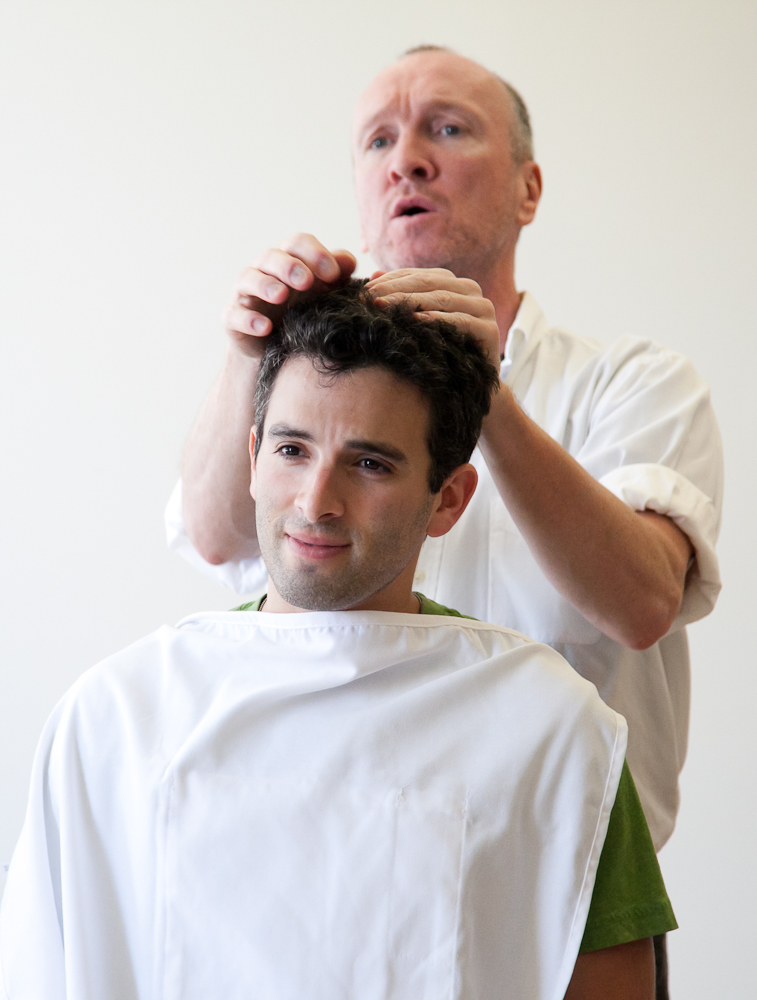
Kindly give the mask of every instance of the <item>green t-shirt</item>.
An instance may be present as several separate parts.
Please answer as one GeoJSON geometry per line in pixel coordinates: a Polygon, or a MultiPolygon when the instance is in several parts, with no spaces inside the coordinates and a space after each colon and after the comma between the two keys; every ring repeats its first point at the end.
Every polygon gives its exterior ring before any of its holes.
{"type": "MultiPolygon", "coordinates": [[[[580,950],[581,954],[668,932],[678,927],[664,884],[648,827],[630,771],[624,764],[597,870],[592,898],[580,950]]],[[[421,613],[466,618],[472,618],[428,599],[420,593],[421,613]]],[[[233,609],[241,611],[258,611],[264,596],[233,609]]]]}

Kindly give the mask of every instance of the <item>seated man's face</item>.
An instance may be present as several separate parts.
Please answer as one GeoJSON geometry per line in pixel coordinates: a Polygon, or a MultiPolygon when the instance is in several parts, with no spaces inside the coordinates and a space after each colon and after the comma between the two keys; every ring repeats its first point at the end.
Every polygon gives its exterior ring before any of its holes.
{"type": "Polygon", "coordinates": [[[283,365],[272,391],[257,460],[253,462],[251,492],[256,502],[257,531],[261,552],[270,575],[267,610],[417,610],[417,606],[398,606],[397,600],[411,601],[410,587],[419,551],[441,497],[428,492],[430,458],[426,444],[429,416],[427,403],[416,389],[377,366],[327,378],[317,373],[309,359],[296,357],[283,365]]]}

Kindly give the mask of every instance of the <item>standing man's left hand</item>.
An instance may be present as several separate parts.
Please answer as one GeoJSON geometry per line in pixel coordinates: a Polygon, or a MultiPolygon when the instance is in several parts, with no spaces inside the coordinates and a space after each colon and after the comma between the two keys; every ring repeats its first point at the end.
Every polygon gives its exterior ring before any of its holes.
{"type": "Polygon", "coordinates": [[[410,268],[384,272],[376,271],[366,286],[378,304],[392,304],[403,301],[424,318],[447,320],[476,339],[486,352],[495,367],[499,369],[501,353],[500,336],[493,303],[484,297],[480,286],[474,280],[456,277],[450,270],[442,268],[417,269],[410,268]]]}
{"type": "MultiPolygon", "coordinates": [[[[633,511],[596,480],[585,469],[522,411],[511,391],[503,383],[484,422],[479,444],[499,493],[546,577],[588,620],[609,637],[633,649],[646,649],[667,633],[680,609],[692,547],[688,538],[670,518],[651,511],[633,511]]],[[[502,344],[493,306],[475,281],[457,278],[450,270],[435,268],[375,272],[367,286],[379,304],[405,301],[423,317],[445,319],[476,338],[498,369],[502,344]]]]}

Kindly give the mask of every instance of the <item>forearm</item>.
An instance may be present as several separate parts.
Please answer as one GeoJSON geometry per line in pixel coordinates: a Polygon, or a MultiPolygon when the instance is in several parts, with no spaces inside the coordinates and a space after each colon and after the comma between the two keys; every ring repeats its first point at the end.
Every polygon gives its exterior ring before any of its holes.
{"type": "Polygon", "coordinates": [[[560,446],[522,412],[508,388],[504,387],[495,397],[479,444],[504,502],[547,578],[584,616],[608,636],[632,648],[646,648],[667,632],[680,607],[690,550],[690,542],[669,519],[652,514],[638,515],[598,483],[560,446]]]}
{"type": "Polygon", "coordinates": [[[655,993],[655,971],[652,939],[648,938],[584,954],[578,956],[571,982],[565,996],[565,1000],[653,1000],[655,993]]]}
{"type": "Polygon", "coordinates": [[[223,368],[208,394],[186,442],[182,465],[183,493],[183,513],[187,534],[200,555],[212,564],[258,555],[255,525],[255,508],[249,491],[250,479],[249,436],[254,420],[254,394],[259,362],[230,347],[223,368]]]}

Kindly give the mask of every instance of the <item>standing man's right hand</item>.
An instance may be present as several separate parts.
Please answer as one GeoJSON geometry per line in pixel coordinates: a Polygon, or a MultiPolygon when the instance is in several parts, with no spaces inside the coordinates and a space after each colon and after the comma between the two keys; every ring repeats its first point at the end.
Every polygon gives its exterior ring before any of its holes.
{"type": "Polygon", "coordinates": [[[206,398],[186,444],[182,466],[182,507],[185,530],[196,551],[211,565],[258,555],[254,504],[249,492],[250,478],[249,434],[255,418],[254,397],[258,370],[266,338],[294,298],[307,290],[322,288],[347,280],[356,267],[356,258],[346,250],[329,251],[310,234],[299,234],[260,255],[237,279],[233,300],[223,316],[230,346],[222,369],[206,398]]]}
{"type": "Polygon", "coordinates": [[[348,279],[357,266],[356,258],[347,250],[328,251],[313,235],[300,233],[263,253],[239,275],[235,287],[233,300],[224,314],[224,324],[233,345],[242,353],[257,360],[262,356],[265,338],[298,292],[335,284],[348,279]]]}

